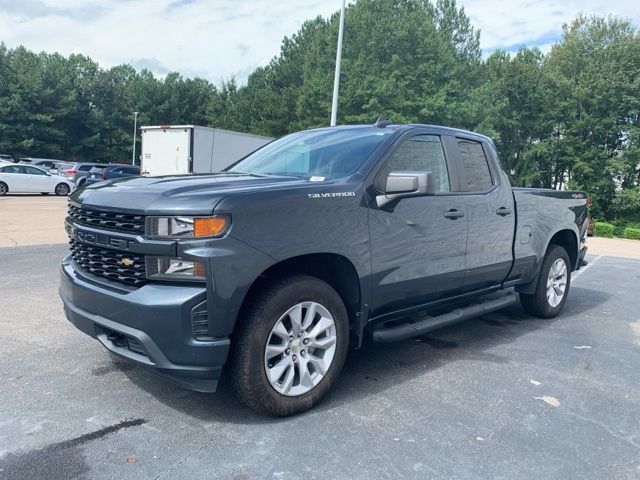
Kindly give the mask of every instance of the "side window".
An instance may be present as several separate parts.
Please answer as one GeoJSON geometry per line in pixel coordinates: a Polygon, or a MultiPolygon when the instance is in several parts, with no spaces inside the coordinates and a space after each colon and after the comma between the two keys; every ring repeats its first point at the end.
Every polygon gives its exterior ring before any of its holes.
{"type": "Polygon", "coordinates": [[[89,171],[93,168],[92,165],[83,165],[78,168],[79,171],[89,171]]]}
{"type": "Polygon", "coordinates": [[[446,161],[443,148],[440,137],[436,135],[417,135],[406,140],[398,147],[388,160],[381,174],[378,178],[380,183],[376,186],[382,190],[389,172],[397,170],[427,170],[431,171],[434,177],[435,193],[450,192],[450,184],[446,161]]]}
{"type": "Polygon", "coordinates": [[[10,165],[12,166],[7,166],[2,168],[2,173],[24,173],[23,168],[23,167],[15,165],[10,165]]]}
{"type": "Polygon", "coordinates": [[[129,167],[125,169],[126,171],[126,173],[133,175],[137,175],[139,174],[139,170],[137,168],[133,167],[129,167]]]}
{"type": "Polygon", "coordinates": [[[123,172],[123,168],[119,167],[120,168],[115,168],[110,170],[111,173],[118,174],[122,174],[123,172]]]}
{"type": "Polygon", "coordinates": [[[488,190],[493,184],[493,183],[486,156],[481,143],[467,140],[457,139],[458,148],[462,162],[463,174],[461,181],[461,190],[467,192],[479,192],[488,190]]]}
{"type": "Polygon", "coordinates": [[[46,175],[46,172],[37,168],[29,166],[26,166],[25,169],[27,174],[38,175],[46,175]]]}

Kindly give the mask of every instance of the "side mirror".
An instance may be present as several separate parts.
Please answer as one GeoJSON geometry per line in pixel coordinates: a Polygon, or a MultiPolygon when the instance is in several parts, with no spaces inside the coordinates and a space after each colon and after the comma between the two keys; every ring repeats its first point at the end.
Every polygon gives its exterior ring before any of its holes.
{"type": "Polygon", "coordinates": [[[431,171],[408,171],[401,170],[390,172],[387,177],[384,194],[376,196],[378,207],[381,207],[395,199],[431,195],[435,194],[435,188],[433,175],[431,171]]]}

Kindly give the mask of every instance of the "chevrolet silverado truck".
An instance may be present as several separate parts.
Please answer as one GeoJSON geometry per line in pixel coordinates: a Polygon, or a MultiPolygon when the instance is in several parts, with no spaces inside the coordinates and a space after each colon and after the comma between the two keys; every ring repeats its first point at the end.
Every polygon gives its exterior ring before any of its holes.
{"type": "Polygon", "coordinates": [[[333,127],[294,133],[273,141],[218,174],[119,179],[98,183],[77,191],[71,196],[65,226],[70,239],[70,254],[62,260],[60,294],[68,320],[118,356],[125,357],[188,389],[214,393],[222,376],[247,406],[274,415],[291,415],[312,408],[337,380],[350,346],[358,349],[366,338],[381,342],[398,341],[521,302],[525,312],[544,319],[558,315],[566,302],[573,272],[585,264],[587,220],[586,196],[583,192],[512,188],[490,138],[466,131],[431,125],[396,125],[381,119],[374,125],[333,127]]]}

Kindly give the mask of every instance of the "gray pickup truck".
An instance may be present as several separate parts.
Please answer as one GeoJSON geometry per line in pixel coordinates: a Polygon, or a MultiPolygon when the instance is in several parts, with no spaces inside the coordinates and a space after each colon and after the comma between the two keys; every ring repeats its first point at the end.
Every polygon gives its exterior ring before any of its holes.
{"type": "Polygon", "coordinates": [[[171,177],[116,179],[77,190],[70,198],[66,229],[70,239],[70,254],[62,260],[60,293],[68,320],[117,355],[126,357],[189,389],[214,392],[223,376],[247,406],[276,415],[290,415],[313,407],[337,380],[350,346],[358,349],[366,337],[381,342],[398,341],[521,302],[525,312],[545,319],[559,314],[567,300],[572,272],[583,266],[588,213],[584,192],[512,188],[489,138],[466,131],[430,125],[397,125],[381,120],[374,125],[337,127],[304,131],[276,139],[220,173],[171,177]]]}

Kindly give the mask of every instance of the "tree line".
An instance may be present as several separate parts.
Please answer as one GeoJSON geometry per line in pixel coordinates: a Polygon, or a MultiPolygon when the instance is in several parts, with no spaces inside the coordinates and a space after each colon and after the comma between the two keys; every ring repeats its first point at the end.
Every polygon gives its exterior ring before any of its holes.
{"type": "MultiPolygon", "coordinates": [[[[586,190],[594,202],[591,213],[597,218],[640,224],[640,34],[633,24],[624,18],[580,15],[564,26],[561,39],[545,54],[536,48],[521,48],[516,54],[498,50],[484,58],[480,46],[480,33],[453,0],[359,0],[346,9],[338,123],[372,123],[381,114],[397,122],[432,123],[468,129],[487,134],[495,140],[503,164],[515,185],[554,188],[577,188],[586,190]]],[[[241,86],[232,78],[218,85],[201,78],[185,78],[174,72],[158,79],[148,70],[137,71],[127,64],[105,69],[86,56],[32,52],[22,47],[11,49],[0,43],[0,154],[95,161],[122,161],[130,158],[134,111],[140,111],[139,124],[199,124],[277,137],[296,130],[328,125],[339,14],[329,17],[307,20],[296,34],[283,39],[280,52],[266,66],[257,68],[241,86]]]]}

